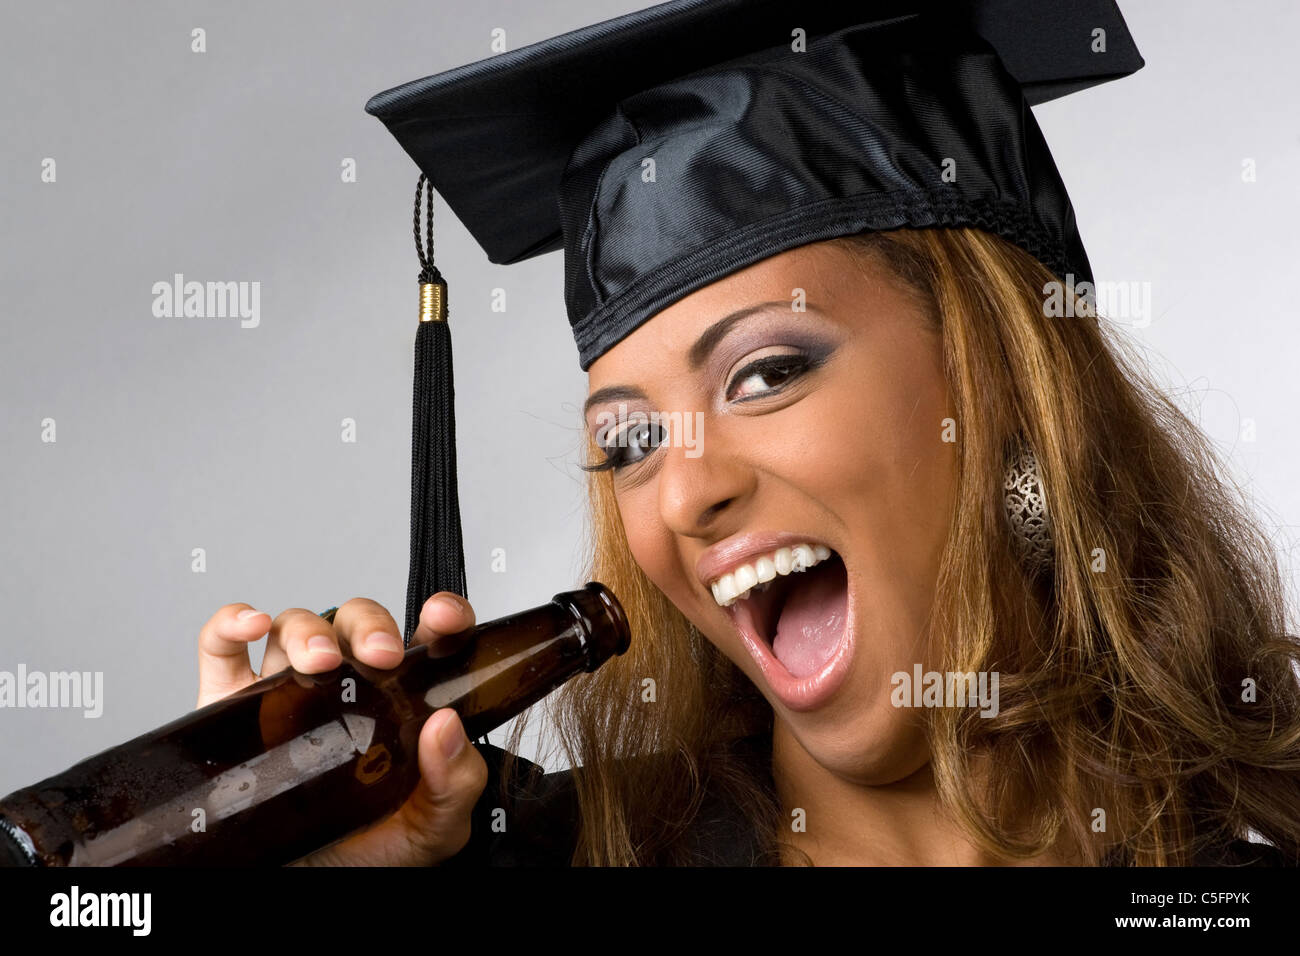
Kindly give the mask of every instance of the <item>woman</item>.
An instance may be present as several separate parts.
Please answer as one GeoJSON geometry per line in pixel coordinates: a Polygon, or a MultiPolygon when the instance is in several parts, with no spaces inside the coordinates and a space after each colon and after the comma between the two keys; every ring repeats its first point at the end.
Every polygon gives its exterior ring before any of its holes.
{"type": "MultiPolygon", "coordinates": [[[[1092,274],[1068,194],[1030,106],[1135,72],[1143,62],[1114,3],[790,4],[781,0],[675,0],[378,93],[367,103],[496,263],[514,263],[564,246],[565,304],[590,390],[586,419],[593,537],[589,573],[621,598],[633,626],[632,650],[565,685],[551,700],[560,743],[573,769],[553,776],[518,770],[522,723],[506,750],[470,748],[450,711],[433,715],[420,736],[422,784],[394,817],[304,862],[1175,864],[1300,859],[1300,691],[1275,559],[1194,426],[1126,361],[1071,286],[1092,274]],[[670,427],[690,421],[697,446],[670,427]]],[[[263,670],[333,668],[342,643],[367,664],[392,666],[403,648],[391,614],[359,599],[340,607],[333,627],[304,609],[270,618],[241,604],[224,607],[203,629],[201,703],[250,681],[246,642],[271,629],[263,670]]],[[[414,639],[440,646],[474,617],[433,597],[424,604],[414,639]]],[[[414,231],[426,283],[433,284],[431,224],[421,247],[418,190],[414,231]]]]}
{"type": "MultiPolygon", "coordinates": [[[[431,717],[420,739],[422,784],[394,817],[302,862],[424,865],[484,854],[541,861],[612,865],[717,862],[720,849],[753,862],[833,864],[1080,864],[1296,863],[1300,856],[1300,647],[1286,632],[1284,595],[1272,552],[1196,427],[1125,358],[1094,315],[1044,319],[1055,275],[1022,249],[978,228],[886,230],[813,243],[778,253],[699,289],[654,316],[591,365],[588,423],[594,558],[589,574],[619,594],[641,640],[596,672],[570,681],[551,700],[571,772],[528,782],[540,804],[489,784],[489,767],[448,710],[431,717]],[[600,428],[621,401],[628,412],[699,411],[703,454],[694,456],[652,427],[600,428]],[[921,707],[906,678],[930,672],[982,675],[994,697],[921,707]],[[773,574],[782,547],[811,544],[814,568],[773,574]],[[773,583],[735,598],[736,580],[713,587],[743,563],[773,583]],[[488,810],[506,808],[508,839],[484,832],[488,810]],[[1274,847],[1243,842],[1252,831],[1274,847]]],[[[308,610],[287,610],[272,622],[262,671],[331,669],[342,645],[367,664],[391,667],[401,656],[400,630],[384,608],[361,598],[340,607],[333,628],[308,610]]],[[[201,705],[252,680],[246,644],[268,630],[267,616],[238,603],[219,610],[200,635],[201,705]]],[[[473,610],[443,608],[440,595],[425,603],[416,639],[435,644],[473,622],[473,610]]],[[[501,777],[516,780],[508,753],[501,777]]],[[[519,749],[521,722],[506,749],[519,749]]]]}

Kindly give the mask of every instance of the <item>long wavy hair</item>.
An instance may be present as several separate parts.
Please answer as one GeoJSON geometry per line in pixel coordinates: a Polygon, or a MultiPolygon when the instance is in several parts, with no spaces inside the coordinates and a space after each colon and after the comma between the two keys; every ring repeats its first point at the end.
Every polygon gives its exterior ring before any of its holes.
{"type": "MultiPolygon", "coordinates": [[[[922,709],[939,802],[977,847],[1003,858],[1025,859],[1062,846],[1085,865],[1182,865],[1252,832],[1300,862],[1300,643],[1287,630],[1286,594],[1270,542],[1200,429],[1140,370],[1142,364],[1095,314],[1045,318],[1045,294],[1056,277],[1030,254],[982,230],[933,228],[867,233],[830,241],[852,266],[872,259],[912,292],[941,333],[945,374],[957,417],[958,489],[932,607],[929,667],[943,671],[1000,672],[1000,711],[994,718],[964,707],[922,709]],[[1003,484],[1009,453],[1026,442],[1038,459],[1050,516],[1055,555],[1046,569],[1033,570],[1019,559],[1005,513],[1003,484]]],[[[731,802],[756,836],[763,864],[809,860],[782,840],[791,825],[775,795],[770,766],[771,707],[743,673],[707,640],[647,578],[628,549],[609,471],[589,473],[590,579],[602,581],[621,598],[633,630],[631,650],[565,685],[544,705],[573,772],[581,816],[574,865],[675,865],[695,863],[705,785],[731,802]],[[757,735],[767,748],[758,761],[741,757],[733,743],[757,735]]],[[[517,753],[526,728],[521,719],[507,746],[517,753]]],[[[601,455],[587,436],[588,463],[601,455]]]]}

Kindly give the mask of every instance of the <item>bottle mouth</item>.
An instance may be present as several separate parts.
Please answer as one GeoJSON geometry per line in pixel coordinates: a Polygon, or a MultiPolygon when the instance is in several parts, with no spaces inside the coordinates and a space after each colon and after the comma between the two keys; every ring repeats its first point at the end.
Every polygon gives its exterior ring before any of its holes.
{"type": "Polygon", "coordinates": [[[615,630],[617,638],[612,653],[620,655],[627,651],[630,645],[630,626],[625,612],[621,604],[611,591],[603,584],[593,581],[586,584],[585,589],[597,597],[605,611],[615,630]]]}
{"type": "Polygon", "coordinates": [[[624,654],[630,645],[630,627],[625,611],[613,593],[600,582],[588,582],[583,589],[558,594],[552,599],[564,607],[577,619],[584,634],[587,657],[585,667],[586,671],[594,671],[611,656],[624,654]]]}

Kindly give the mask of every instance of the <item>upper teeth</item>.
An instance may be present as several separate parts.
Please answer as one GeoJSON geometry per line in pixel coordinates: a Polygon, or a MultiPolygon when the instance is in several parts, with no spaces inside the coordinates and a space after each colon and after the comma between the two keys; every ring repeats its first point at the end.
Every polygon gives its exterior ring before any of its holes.
{"type": "Polygon", "coordinates": [[[716,602],[721,606],[729,606],[737,600],[748,598],[752,589],[763,590],[765,585],[779,575],[783,576],[809,568],[830,556],[831,550],[823,545],[802,544],[791,547],[784,547],[757,558],[751,563],[741,564],[709,585],[716,602]]]}

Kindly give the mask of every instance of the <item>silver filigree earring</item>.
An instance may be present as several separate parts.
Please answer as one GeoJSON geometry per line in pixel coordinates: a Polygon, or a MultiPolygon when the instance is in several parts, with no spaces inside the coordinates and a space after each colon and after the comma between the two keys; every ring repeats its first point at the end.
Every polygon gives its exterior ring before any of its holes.
{"type": "Polygon", "coordinates": [[[1053,557],[1052,529],[1043,484],[1036,457],[1030,447],[1021,439],[1012,451],[1004,482],[1004,501],[1017,554],[1032,577],[1051,564],[1053,557]]]}

